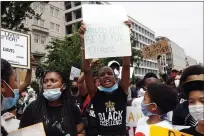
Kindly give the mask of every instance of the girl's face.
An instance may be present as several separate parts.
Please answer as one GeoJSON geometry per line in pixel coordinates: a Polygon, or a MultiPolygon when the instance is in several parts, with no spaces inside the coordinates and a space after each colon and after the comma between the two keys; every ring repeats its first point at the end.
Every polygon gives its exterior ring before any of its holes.
{"type": "Polygon", "coordinates": [[[189,105],[203,105],[204,107],[204,91],[200,90],[194,90],[196,91],[191,91],[189,94],[189,98],[188,99],[189,105]]]}
{"type": "Polygon", "coordinates": [[[4,97],[14,97],[14,95],[13,90],[18,88],[17,85],[17,81],[16,76],[12,68],[12,72],[10,76],[9,77],[8,83],[4,83],[7,81],[3,81],[1,82],[2,84],[1,91],[4,97]]]}
{"type": "Polygon", "coordinates": [[[195,119],[199,122],[197,123],[204,124],[204,116],[203,118],[204,112],[204,90],[193,90],[195,91],[191,91],[189,94],[188,103],[189,101],[189,111],[190,113],[193,117],[195,119]]]}
{"type": "Polygon", "coordinates": [[[114,85],[116,82],[116,78],[114,74],[112,69],[109,67],[104,67],[100,69],[99,73],[99,77],[100,85],[106,88],[110,88],[110,87],[114,86],[114,85]]]}
{"type": "Polygon", "coordinates": [[[61,76],[56,72],[48,72],[45,76],[43,82],[43,87],[44,89],[48,89],[61,88],[63,84],[63,82],[61,76]]]}

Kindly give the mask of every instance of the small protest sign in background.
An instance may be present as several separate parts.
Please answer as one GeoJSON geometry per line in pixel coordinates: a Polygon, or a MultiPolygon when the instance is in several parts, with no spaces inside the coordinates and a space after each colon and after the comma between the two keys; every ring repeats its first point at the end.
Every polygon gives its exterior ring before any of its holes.
{"type": "Polygon", "coordinates": [[[142,50],[143,57],[146,59],[150,59],[156,56],[170,52],[170,49],[168,45],[168,41],[166,40],[162,40],[149,46],[144,47],[142,50]]]}
{"type": "Polygon", "coordinates": [[[123,23],[128,20],[127,14],[122,6],[114,5],[82,5],[82,7],[83,21],[86,27],[86,31],[84,35],[85,51],[85,58],[87,59],[96,58],[117,57],[126,56],[130,56],[132,55],[131,50],[130,35],[130,31],[128,27],[123,23]]]}
{"type": "Polygon", "coordinates": [[[25,34],[9,30],[5,29],[1,29],[1,57],[9,62],[13,67],[22,68],[30,69],[30,35],[25,34]]]}
{"type": "Polygon", "coordinates": [[[76,77],[79,77],[81,72],[81,70],[72,66],[71,68],[70,79],[71,80],[72,80],[76,77]]]}

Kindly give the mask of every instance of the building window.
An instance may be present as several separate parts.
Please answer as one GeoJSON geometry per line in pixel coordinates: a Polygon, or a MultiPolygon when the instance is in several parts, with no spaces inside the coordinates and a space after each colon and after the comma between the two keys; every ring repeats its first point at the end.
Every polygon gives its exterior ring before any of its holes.
{"type": "Polygon", "coordinates": [[[66,25],[66,34],[71,34],[72,32],[72,25],[68,25],[67,27],[66,25]]]}
{"type": "Polygon", "coordinates": [[[54,16],[54,7],[50,7],[50,15],[53,16],[54,16]]]}
{"type": "Polygon", "coordinates": [[[41,19],[40,20],[40,25],[41,27],[45,27],[45,21],[41,19]]]}
{"type": "Polygon", "coordinates": [[[39,39],[40,39],[39,35],[35,34],[34,35],[34,43],[39,43],[39,39]]]}
{"type": "Polygon", "coordinates": [[[37,18],[34,18],[34,25],[37,25],[38,27],[38,22],[37,18]]]}
{"type": "Polygon", "coordinates": [[[41,35],[41,44],[45,44],[46,42],[46,36],[41,35]]]}
{"type": "Polygon", "coordinates": [[[79,1],[75,2],[74,3],[75,8],[76,7],[81,5],[81,2],[79,1]]]}
{"type": "Polygon", "coordinates": [[[60,32],[60,25],[56,24],[56,31],[59,32],[60,32]]]}
{"type": "Polygon", "coordinates": [[[96,4],[103,4],[99,1],[96,1],[96,4]]]}
{"type": "Polygon", "coordinates": [[[72,21],[72,13],[70,12],[71,13],[66,13],[65,16],[66,22],[68,22],[72,21]]]}
{"type": "Polygon", "coordinates": [[[65,4],[65,10],[71,9],[71,1],[66,1],[65,4]]]}
{"type": "Polygon", "coordinates": [[[55,17],[57,17],[58,19],[59,15],[59,9],[55,9],[55,17]]]}
{"type": "Polygon", "coordinates": [[[50,22],[50,29],[53,30],[54,30],[54,23],[50,22]]]}
{"type": "Polygon", "coordinates": [[[81,9],[75,11],[76,19],[78,19],[82,17],[81,13],[81,9]]]}

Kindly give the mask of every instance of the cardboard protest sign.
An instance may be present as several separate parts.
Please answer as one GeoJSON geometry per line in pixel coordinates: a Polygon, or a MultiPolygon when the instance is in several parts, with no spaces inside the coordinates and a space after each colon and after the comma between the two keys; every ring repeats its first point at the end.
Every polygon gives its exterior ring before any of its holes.
{"type": "Polygon", "coordinates": [[[184,132],[180,132],[176,130],[172,130],[165,128],[153,125],[151,125],[150,128],[150,136],[191,136],[191,135],[183,133],[184,132]]]}
{"type": "Polygon", "coordinates": [[[70,79],[71,80],[72,80],[76,77],[79,77],[81,72],[81,70],[72,66],[71,68],[70,79]]]}
{"type": "Polygon", "coordinates": [[[85,51],[85,59],[98,58],[114,57],[127,56],[131,56],[132,54],[131,50],[130,35],[130,31],[128,27],[123,22],[128,20],[128,19],[127,15],[123,7],[116,5],[82,5],[82,7],[83,21],[86,27],[86,31],[84,35],[85,51]]]}
{"type": "Polygon", "coordinates": [[[37,124],[23,128],[12,132],[10,132],[8,136],[46,136],[43,125],[42,123],[39,123],[37,124]]]}
{"type": "Polygon", "coordinates": [[[170,52],[170,49],[168,45],[168,41],[166,40],[162,40],[149,46],[147,46],[142,49],[142,53],[144,58],[149,59],[159,55],[164,54],[170,52]]]}
{"type": "Polygon", "coordinates": [[[1,29],[1,57],[6,60],[14,67],[29,69],[30,69],[30,35],[17,32],[5,29],[1,29]]]}
{"type": "Polygon", "coordinates": [[[127,109],[126,124],[127,128],[129,132],[129,136],[133,136],[135,133],[137,125],[138,120],[143,117],[144,117],[144,116],[141,110],[141,107],[134,107],[128,106],[127,109]]]}
{"type": "MultiPolygon", "coordinates": [[[[134,67],[130,67],[130,77],[131,79],[134,71],[134,67]]],[[[119,77],[121,80],[121,78],[122,74],[121,76],[122,72],[122,67],[120,67],[120,73],[119,77]]]]}

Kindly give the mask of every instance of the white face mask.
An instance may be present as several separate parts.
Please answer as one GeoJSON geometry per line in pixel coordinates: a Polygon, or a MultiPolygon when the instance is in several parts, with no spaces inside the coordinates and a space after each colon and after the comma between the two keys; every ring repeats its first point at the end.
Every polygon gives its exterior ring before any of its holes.
{"type": "Polygon", "coordinates": [[[180,83],[180,80],[176,79],[175,81],[174,79],[175,86],[178,87],[180,83]]]}
{"type": "Polygon", "coordinates": [[[192,116],[195,120],[203,123],[204,125],[204,105],[189,105],[189,111],[192,116]]]}
{"type": "Polygon", "coordinates": [[[58,99],[61,95],[62,93],[61,92],[61,88],[56,88],[52,89],[44,89],[44,90],[43,94],[45,98],[49,101],[54,101],[58,99]]]}

